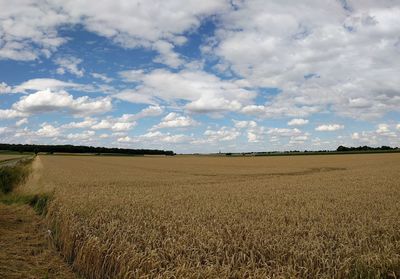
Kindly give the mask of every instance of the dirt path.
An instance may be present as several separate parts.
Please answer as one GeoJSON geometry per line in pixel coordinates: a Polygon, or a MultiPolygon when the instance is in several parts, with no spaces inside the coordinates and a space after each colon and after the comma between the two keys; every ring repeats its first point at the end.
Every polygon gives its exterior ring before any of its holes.
{"type": "Polygon", "coordinates": [[[35,213],[33,209],[26,205],[5,205],[0,203],[0,278],[57,278],[63,278],[68,279],[77,278],[66,263],[62,259],[50,246],[46,228],[42,219],[35,213]]]}

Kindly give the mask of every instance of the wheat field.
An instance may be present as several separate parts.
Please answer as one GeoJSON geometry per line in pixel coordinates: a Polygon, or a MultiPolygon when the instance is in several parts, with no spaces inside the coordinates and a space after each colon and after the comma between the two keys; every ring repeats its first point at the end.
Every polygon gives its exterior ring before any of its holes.
{"type": "Polygon", "coordinates": [[[25,156],[27,155],[11,154],[1,154],[0,152],[0,162],[5,161],[12,159],[20,158],[21,157],[25,156]]]}
{"type": "Polygon", "coordinates": [[[52,195],[46,217],[54,242],[75,271],[85,278],[400,278],[400,154],[364,154],[359,155],[286,156],[278,157],[218,157],[196,156],[154,157],[38,156],[34,164],[34,172],[31,181],[17,190],[22,193],[46,192],[52,195]]]}

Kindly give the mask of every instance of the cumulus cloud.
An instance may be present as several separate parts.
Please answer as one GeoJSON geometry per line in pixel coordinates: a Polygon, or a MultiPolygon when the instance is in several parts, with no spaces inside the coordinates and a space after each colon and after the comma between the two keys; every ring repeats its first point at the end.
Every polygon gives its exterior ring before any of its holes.
{"type": "Polygon", "coordinates": [[[380,134],[384,134],[385,133],[390,132],[390,129],[388,124],[382,123],[383,124],[379,124],[377,129],[376,132],[380,134]]]}
{"type": "Polygon", "coordinates": [[[356,145],[359,144],[375,146],[389,145],[392,146],[398,146],[399,142],[400,134],[397,132],[392,130],[392,127],[390,124],[382,123],[377,126],[377,129],[373,130],[356,132],[352,133],[350,137],[356,145]]]}
{"type": "Polygon", "coordinates": [[[301,130],[300,130],[296,128],[292,129],[284,128],[270,128],[267,132],[268,135],[282,137],[288,137],[297,136],[302,134],[301,130]]]}
{"type": "Polygon", "coordinates": [[[163,112],[163,108],[158,106],[150,106],[143,109],[139,112],[135,114],[124,114],[119,117],[114,117],[108,116],[105,118],[100,120],[90,117],[86,117],[83,121],[77,122],[72,122],[62,125],[62,127],[67,129],[82,128],[90,128],[96,130],[110,130],[114,132],[125,132],[131,129],[137,125],[137,120],[142,118],[158,116],[163,112]]]}
{"type": "Polygon", "coordinates": [[[95,132],[93,131],[83,131],[85,132],[77,133],[71,133],[66,136],[66,137],[68,140],[77,141],[85,141],[92,140],[95,135],[95,132]]]}
{"type": "Polygon", "coordinates": [[[356,132],[355,132],[351,134],[351,139],[356,140],[360,139],[360,133],[356,132]]]}
{"type": "Polygon", "coordinates": [[[153,126],[151,129],[152,130],[167,128],[183,128],[192,127],[198,125],[197,121],[188,116],[181,115],[177,113],[173,112],[170,112],[169,114],[165,116],[159,124],[153,126]]]}
{"type": "Polygon", "coordinates": [[[290,138],[288,145],[291,146],[300,145],[305,143],[303,142],[306,142],[309,138],[309,134],[303,134],[305,135],[294,136],[290,138]]]}
{"type": "Polygon", "coordinates": [[[12,88],[5,83],[6,82],[1,82],[0,85],[0,94],[3,94],[12,93],[12,88]]]}
{"type": "Polygon", "coordinates": [[[267,134],[269,137],[269,141],[272,143],[277,143],[282,144],[282,140],[283,141],[287,142],[287,147],[291,147],[303,144],[305,142],[309,139],[310,134],[302,131],[297,128],[269,128],[267,132],[267,134]]]}
{"type": "Polygon", "coordinates": [[[58,74],[62,75],[68,72],[81,78],[84,74],[84,70],[81,68],[79,68],[79,63],[80,65],[82,61],[83,60],[76,57],[70,56],[66,56],[62,57],[58,57],[58,58],[54,60],[54,63],[59,66],[56,70],[58,74]]]}
{"type": "Polygon", "coordinates": [[[162,114],[164,109],[161,107],[157,105],[155,106],[149,106],[143,109],[138,113],[134,115],[134,117],[136,120],[141,118],[158,116],[162,114]]]}
{"type": "Polygon", "coordinates": [[[94,73],[96,72],[92,73],[91,72],[91,76],[94,78],[102,80],[104,82],[109,83],[113,81],[113,79],[104,74],[98,73],[94,73]]]}
{"type": "Polygon", "coordinates": [[[322,125],[321,125],[315,128],[316,131],[335,131],[339,130],[344,129],[344,125],[336,124],[324,124],[322,125]]]}
{"type": "Polygon", "coordinates": [[[22,112],[12,109],[0,109],[0,119],[8,119],[24,117],[28,116],[28,114],[24,112],[22,112]]]}
{"type": "Polygon", "coordinates": [[[223,127],[217,130],[207,129],[204,133],[204,135],[206,139],[203,141],[208,142],[230,141],[235,140],[239,135],[240,137],[240,132],[233,128],[225,127],[223,127]]]}
{"type": "Polygon", "coordinates": [[[310,115],[318,112],[322,110],[322,107],[318,106],[301,105],[301,106],[296,105],[292,99],[286,99],[282,95],[275,98],[271,104],[265,105],[248,105],[243,107],[240,111],[245,114],[252,115],[259,117],[266,118],[292,117],[306,117],[310,115]]]}
{"type": "Polygon", "coordinates": [[[87,115],[103,113],[109,111],[112,107],[111,98],[109,97],[92,99],[86,96],[75,98],[70,94],[65,91],[52,92],[52,91],[48,89],[24,96],[18,101],[12,105],[12,109],[23,114],[32,114],[58,111],[62,111],[77,115],[87,115]]]}
{"type": "Polygon", "coordinates": [[[21,119],[16,122],[16,126],[18,127],[24,125],[24,124],[28,124],[28,122],[29,122],[27,118],[23,118],[21,119]]]}
{"type": "Polygon", "coordinates": [[[191,137],[183,134],[179,134],[163,133],[159,131],[151,131],[147,133],[136,137],[131,137],[127,136],[123,137],[117,139],[118,142],[123,143],[142,143],[140,142],[149,143],[171,143],[175,144],[189,142],[191,139],[191,137]]]}
{"type": "Polygon", "coordinates": [[[180,56],[179,54],[174,51],[174,45],[168,42],[164,41],[157,41],[159,42],[155,42],[153,47],[159,52],[159,54],[153,61],[155,62],[164,64],[169,66],[173,68],[177,68],[178,67],[184,63],[184,61],[180,56]]]}
{"type": "Polygon", "coordinates": [[[277,116],[306,116],[329,108],[332,112],[344,116],[366,119],[379,117],[389,111],[398,111],[400,107],[400,96],[398,75],[400,65],[394,57],[399,57],[400,5],[395,1],[350,1],[347,8],[343,6],[344,1],[330,1],[329,3],[320,1],[299,1],[289,4],[283,1],[269,1],[255,0],[237,2],[230,12],[223,14],[215,39],[205,49],[208,54],[222,58],[221,64],[227,69],[244,78],[254,87],[280,88],[280,92],[266,104],[258,107],[252,106],[244,108],[244,112],[259,114],[264,117],[277,116]]]}
{"type": "Polygon", "coordinates": [[[53,126],[53,125],[46,123],[44,123],[40,126],[42,127],[38,130],[37,130],[36,134],[41,137],[55,137],[61,134],[59,128],[53,126]]]}
{"type": "Polygon", "coordinates": [[[256,122],[251,120],[252,121],[241,121],[233,120],[234,124],[235,127],[239,129],[248,128],[253,128],[257,127],[257,123],[256,122]]]}
{"type": "Polygon", "coordinates": [[[57,32],[57,28],[68,21],[68,16],[60,12],[49,3],[44,1],[24,0],[15,5],[7,1],[0,1],[0,34],[2,34],[0,42],[0,59],[10,59],[23,61],[36,59],[40,56],[48,57],[53,52],[62,44],[67,40],[60,37],[57,32]]]}
{"type": "Polygon", "coordinates": [[[305,125],[309,123],[309,120],[300,118],[296,118],[291,120],[287,123],[289,126],[300,126],[305,125]]]}
{"type": "Polygon", "coordinates": [[[118,132],[127,131],[134,127],[137,123],[135,121],[127,122],[118,122],[118,120],[108,119],[103,119],[98,123],[92,126],[91,128],[95,130],[99,130],[106,129],[113,130],[111,131],[118,132]]]}
{"type": "Polygon", "coordinates": [[[231,111],[237,111],[245,105],[250,104],[257,94],[255,92],[241,87],[233,82],[222,80],[216,76],[202,71],[184,70],[177,72],[173,72],[161,69],[146,73],[139,71],[127,71],[120,73],[128,81],[134,82],[139,85],[132,91],[128,91],[115,95],[115,97],[134,102],[155,102],[160,99],[166,102],[171,103],[178,101],[186,101],[185,109],[192,112],[203,113],[207,113],[231,111]]]}
{"type": "Polygon", "coordinates": [[[13,88],[13,92],[24,93],[28,93],[29,89],[31,91],[40,91],[48,89],[53,90],[59,90],[69,88],[76,88],[80,86],[81,85],[71,82],[65,82],[60,80],[47,78],[38,78],[36,79],[32,79],[25,82],[13,88]]]}
{"type": "Polygon", "coordinates": [[[265,128],[263,127],[258,126],[257,122],[251,120],[249,121],[241,121],[233,120],[235,128],[240,129],[245,129],[247,133],[247,136],[248,142],[252,143],[256,143],[262,141],[264,137],[265,132],[265,128]]]}
{"type": "Polygon", "coordinates": [[[183,3],[177,0],[169,1],[127,1],[119,0],[111,2],[103,1],[62,1],[58,0],[42,1],[25,0],[17,5],[11,5],[5,1],[0,2],[0,33],[4,34],[0,50],[0,59],[33,60],[41,56],[49,57],[60,45],[67,41],[57,33],[58,26],[79,24],[87,30],[111,39],[116,43],[124,47],[130,48],[141,47],[153,48],[160,51],[161,62],[175,66],[179,59],[175,57],[172,51],[165,46],[169,42],[178,45],[184,43],[186,39],[181,35],[187,31],[197,28],[201,23],[201,19],[212,14],[223,12],[230,5],[225,1],[200,1],[190,0],[183,3]]]}
{"type": "Polygon", "coordinates": [[[83,121],[77,122],[72,122],[62,125],[62,128],[67,129],[76,129],[87,128],[91,127],[96,124],[96,119],[90,117],[86,117],[83,121]]]}
{"type": "Polygon", "coordinates": [[[395,132],[391,130],[391,126],[390,125],[385,123],[381,123],[380,125],[379,123],[376,133],[381,136],[392,137],[397,137],[396,133],[395,132]]]}

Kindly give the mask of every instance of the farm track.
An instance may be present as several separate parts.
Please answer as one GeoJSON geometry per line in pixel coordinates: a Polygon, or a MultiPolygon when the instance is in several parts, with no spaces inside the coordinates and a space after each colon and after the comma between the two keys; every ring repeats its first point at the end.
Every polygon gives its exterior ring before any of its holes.
{"type": "Polygon", "coordinates": [[[26,205],[8,205],[0,204],[0,278],[18,279],[23,278],[57,278],[72,279],[77,278],[61,257],[51,246],[51,240],[43,220],[37,215],[33,209],[26,205]]]}

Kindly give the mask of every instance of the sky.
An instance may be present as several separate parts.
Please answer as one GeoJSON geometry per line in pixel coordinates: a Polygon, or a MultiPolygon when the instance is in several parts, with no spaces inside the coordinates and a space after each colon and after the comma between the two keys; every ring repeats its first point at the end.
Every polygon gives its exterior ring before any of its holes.
{"type": "Polygon", "coordinates": [[[307,0],[303,1],[261,0],[167,0],[140,1],[136,0],[92,1],[32,0],[0,1],[0,143],[68,144],[131,148],[152,148],[173,150],[180,153],[190,153],[335,149],[340,145],[400,146],[400,0],[307,0]]]}

